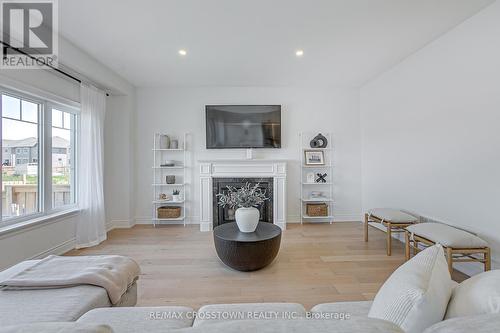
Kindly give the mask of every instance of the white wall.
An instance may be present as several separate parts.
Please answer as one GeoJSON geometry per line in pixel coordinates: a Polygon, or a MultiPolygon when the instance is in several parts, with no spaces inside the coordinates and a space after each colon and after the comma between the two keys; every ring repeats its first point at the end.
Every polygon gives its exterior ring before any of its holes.
{"type": "MultiPolygon", "coordinates": [[[[500,224],[498,214],[500,199],[500,45],[500,3],[496,2],[481,12],[361,89],[363,192],[363,208],[384,206],[399,207],[414,211],[428,218],[464,227],[476,232],[490,243],[494,251],[493,257],[499,269],[500,249],[500,224]]],[[[469,266],[465,269],[475,271],[480,268],[469,266]]]]}
{"type": "Polygon", "coordinates": [[[104,177],[104,186],[106,213],[108,228],[119,227],[129,227],[133,225],[135,205],[134,174],[135,160],[134,153],[135,139],[134,135],[135,101],[135,91],[131,91],[128,95],[122,96],[109,96],[106,100],[107,108],[106,113],[104,139],[105,144],[104,177]]]}
{"type": "Polygon", "coordinates": [[[360,131],[358,89],[340,89],[324,87],[194,87],[192,88],[149,88],[137,89],[137,117],[136,121],[137,145],[136,155],[137,167],[137,184],[136,211],[138,223],[151,223],[151,207],[152,191],[151,187],[152,145],[154,132],[171,133],[179,135],[184,131],[192,132],[192,172],[191,177],[193,184],[190,199],[192,222],[199,223],[199,168],[197,160],[216,158],[244,158],[245,154],[244,150],[205,150],[205,119],[204,112],[206,104],[282,104],[282,142],[283,148],[279,150],[256,150],[256,158],[290,159],[288,171],[288,213],[289,221],[299,221],[299,158],[298,135],[299,131],[334,132],[334,153],[335,213],[337,221],[359,220],[361,209],[360,131]]]}
{"type": "MultiPolygon", "coordinates": [[[[107,104],[105,130],[105,148],[106,152],[104,165],[106,212],[108,227],[121,226],[129,226],[134,217],[132,192],[134,194],[133,169],[133,129],[131,125],[135,110],[135,88],[123,79],[70,43],[61,38],[60,43],[60,58],[63,63],[99,85],[111,91],[115,94],[107,98],[107,104]]],[[[0,270],[23,260],[35,257],[39,257],[54,253],[58,254],[63,253],[74,247],[76,217],[72,216],[55,220],[45,224],[36,226],[10,233],[2,233],[0,228],[0,260],[0,270]]],[[[55,75],[53,71],[37,70],[3,70],[0,74],[0,83],[14,83],[20,86],[30,86],[79,103],[79,86],[75,81],[69,80],[59,75],[55,75]]]]}

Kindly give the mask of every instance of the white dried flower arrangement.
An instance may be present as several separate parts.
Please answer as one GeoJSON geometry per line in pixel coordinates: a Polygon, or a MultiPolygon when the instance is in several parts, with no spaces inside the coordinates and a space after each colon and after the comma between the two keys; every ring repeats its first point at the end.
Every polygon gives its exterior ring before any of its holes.
{"type": "Polygon", "coordinates": [[[231,208],[243,208],[256,207],[260,205],[270,199],[266,195],[266,191],[264,191],[259,187],[259,183],[253,186],[249,183],[246,183],[246,185],[238,189],[232,186],[227,186],[227,193],[220,193],[216,195],[219,197],[218,205],[223,207],[227,206],[231,208]]]}

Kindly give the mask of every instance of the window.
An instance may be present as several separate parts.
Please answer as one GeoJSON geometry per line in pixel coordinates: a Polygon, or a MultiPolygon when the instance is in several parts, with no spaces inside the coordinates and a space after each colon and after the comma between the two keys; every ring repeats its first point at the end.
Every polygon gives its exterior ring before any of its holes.
{"type": "Polygon", "coordinates": [[[40,211],[40,191],[39,172],[40,168],[37,162],[29,165],[24,157],[28,148],[22,148],[28,145],[39,148],[40,130],[39,121],[42,107],[41,103],[32,102],[18,97],[2,94],[2,146],[14,148],[18,158],[12,155],[12,159],[16,158],[16,166],[3,166],[2,171],[2,220],[14,217],[29,215],[40,211]]]}
{"type": "Polygon", "coordinates": [[[0,110],[1,114],[3,163],[1,179],[2,185],[1,226],[15,223],[51,213],[56,210],[71,208],[76,204],[76,176],[74,163],[77,159],[77,132],[79,115],[79,110],[71,106],[51,102],[22,93],[11,91],[0,87],[0,110]]]}
{"type": "Polygon", "coordinates": [[[74,154],[75,139],[76,115],[53,108],[52,111],[52,203],[55,208],[75,203],[74,173],[74,169],[71,163],[74,159],[72,155],[74,154]]]}

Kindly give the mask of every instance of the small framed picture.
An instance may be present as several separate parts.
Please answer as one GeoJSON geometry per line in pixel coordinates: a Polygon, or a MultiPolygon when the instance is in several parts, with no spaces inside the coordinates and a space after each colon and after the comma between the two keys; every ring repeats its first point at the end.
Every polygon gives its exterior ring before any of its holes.
{"type": "Polygon", "coordinates": [[[324,159],[324,152],[322,151],[316,151],[306,150],[305,153],[305,164],[308,165],[323,165],[325,164],[324,159]]]}

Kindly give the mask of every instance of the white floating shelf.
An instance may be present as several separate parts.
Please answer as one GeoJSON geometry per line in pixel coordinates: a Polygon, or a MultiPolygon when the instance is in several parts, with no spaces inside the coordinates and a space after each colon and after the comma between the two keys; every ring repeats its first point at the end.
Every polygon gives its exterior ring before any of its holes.
{"type": "Polygon", "coordinates": [[[303,168],[314,168],[312,169],[317,168],[315,169],[324,168],[330,168],[333,166],[331,165],[303,165],[303,168]]]}
{"type": "Polygon", "coordinates": [[[181,204],[185,202],[185,200],[177,201],[173,201],[159,200],[155,200],[157,201],[152,201],[153,204],[181,204]]]}
{"type": "Polygon", "coordinates": [[[187,184],[184,183],[181,183],[177,184],[152,184],[152,186],[183,186],[187,184]]]}
{"type": "Polygon", "coordinates": [[[178,218],[153,218],[153,221],[182,221],[186,218],[183,216],[182,216],[178,218]]]}
{"type": "Polygon", "coordinates": [[[303,218],[306,219],[332,219],[335,217],[331,216],[313,216],[303,215],[303,218]]]}
{"type": "Polygon", "coordinates": [[[302,185],[332,185],[332,183],[331,182],[323,183],[313,183],[303,182],[302,185]]]}
{"type": "Polygon", "coordinates": [[[151,150],[156,151],[183,151],[185,150],[181,148],[175,149],[154,149],[154,148],[151,150]]]}
{"type": "Polygon", "coordinates": [[[329,151],[332,149],[330,148],[303,148],[303,151],[329,151]]]}
{"type": "Polygon", "coordinates": [[[184,169],[184,167],[182,166],[161,166],[157,167],[153,167],[153,169],[184,169]]]}
{"type": "Polygon", "coordinates": [[[300,199],[304,202],[309,202],[313,203],[315,202],[319,203],[326,202],[333,202],[333,199],[326,198],[322,199],[318,199],[320,198],[316,199],[300,199]]]}

